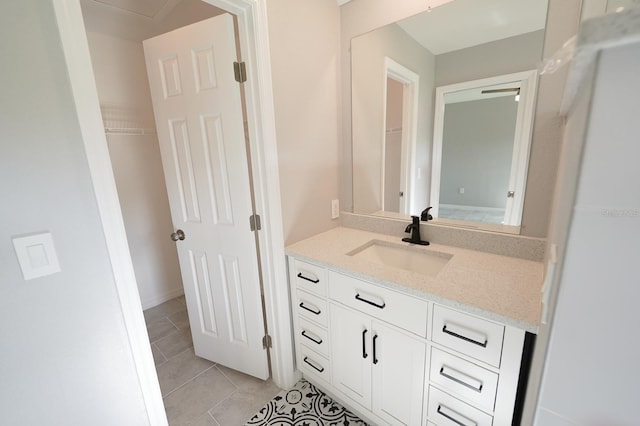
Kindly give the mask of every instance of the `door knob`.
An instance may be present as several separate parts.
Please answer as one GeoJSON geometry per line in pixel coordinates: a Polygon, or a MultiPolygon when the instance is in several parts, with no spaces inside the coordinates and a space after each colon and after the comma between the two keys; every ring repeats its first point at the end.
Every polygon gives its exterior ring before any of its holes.
{"type": "Polygon", "coordinates": [[[177,231],[171,234],[171,239],[172,241],[176,241],[176,243],[179,239],[180,241],[185,240],[185,232],[180,229],[177,230],[177,231]]]}

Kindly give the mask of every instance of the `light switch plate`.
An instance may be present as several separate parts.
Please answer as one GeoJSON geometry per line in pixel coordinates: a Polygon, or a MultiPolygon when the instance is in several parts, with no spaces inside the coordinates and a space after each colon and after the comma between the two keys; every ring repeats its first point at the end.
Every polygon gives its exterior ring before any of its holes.
{"type": "Polygon", "coordinates": [[[15,251],[25,280],[29,280],[40,277],[53,274],[61,271],[54,245],[51,233],[41,233],[25,236],[15,237],[12,239],[15,251]]]}

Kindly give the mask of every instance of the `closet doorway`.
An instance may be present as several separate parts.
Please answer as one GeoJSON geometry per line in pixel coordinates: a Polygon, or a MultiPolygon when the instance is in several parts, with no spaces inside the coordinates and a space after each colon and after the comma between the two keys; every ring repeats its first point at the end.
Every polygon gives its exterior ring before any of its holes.
{"type": "Polygon", "coordinates": [[[232,16],[208,4],[186,0],[176,3],[170,11],[168,2],[157,2],[154,10],[137,2],[111,2],[111,14],[103,8],[105,0],[82,0],[82,6],[88,31],[98,15],[102,26],[97,29],[109,34],[87,31],[108,143],[143,309],[148,308],[185,293],[193,345],[198,356],[263,379],[269,377],[267,354],[261,343],[265,332],[255,236],[247,226],[253,207],[240,86],[233,78],[233,62],[237,60],[236,34],[232,16]],[[153,15],[153,22],[145,32],[138,24],[133,30],[109,29],[109,25],[153,15]],[[148,66],[140,56],[140,38],[177,26],[181,27],[144,40],[148,66]],[[164,162],[164,178],[159,164],[159,145],[164,162]],[[147,71],[153,93],[150,99],[147,71]],[[198,22],[182,26],[189,19],[198,22]],[[121,11],[129,12],[124,20],[121,11]],[[105,65],[111,71],[104,75],[105,65]]]}

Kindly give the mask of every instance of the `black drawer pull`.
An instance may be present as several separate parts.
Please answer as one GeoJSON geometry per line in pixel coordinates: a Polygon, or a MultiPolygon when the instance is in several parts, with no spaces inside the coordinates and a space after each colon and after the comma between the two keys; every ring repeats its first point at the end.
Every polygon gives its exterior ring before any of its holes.
{"type": "MultiPolygon", "coordinates": [[[[442,366],[439,372],[440,375],[459,384],[469,388],[480,393],[481,393],[484,385],[478,381],[477,387],[472,384],[465,382],[462,378],[456,377],[452,374],[456,370],[450,369],[452,373],[445,372],[445,366],[442,366]]],[[[461,372],[457,374],[462,374],[461,372]]]]}
{"type": "Polygon", "coordinates": [[[454,411],[442,406],[443,405],[438,405],[437,412],[439,414],[458,425],[463,426],[477,426],[477,423],[470,420],[460,415],[454,411]],[[453,416],[457,414],[461,419],[457,419],[453,416]]]}
{"type": "Polygon", "coordinates": [[[387,304],[383,302],[382,306],[374,302],[368,300],[361,297],[359,293],[357,295],[356,293],[355,299],[364,302],[380,309],[383,309],[386,305],[387,304]]]}
{"type": "Polygon", "coordinates": [[[308,281],[313,283],[317,283],[321,280],[317,279],[314,279],[316,280],[306,277],[305,277],[301,272],[297,274],[297,277],[308,281]]]}
{"type": "Polygon", "coordinates": [[[475,344],[484,348],[486,348],[488,343],[488,342],[487,338],[483,343],[465,336],[454,332],[447,329],[447,325],[445,324],[442,329],[443,332],[450,335],[471,343],[475,344]]]}
{"type": "Polygon", "coordinates": [[[363,359],[365,359],[369,356],[368,355],[366,352],[366,334],[368,330],[366,329],[364,329],[362,333],[362,355],[363,359]]]}
{"type": "Polygon", "coordinates": [[[307,357],[304,357],[303,361],[307,364],[313,368],[317,371],[321,373],[325,371],[326,370],[322,367],[319,368],[315,366],[312,362],[309,361],[307,357]]]}
{"type": "Polygon", "coordinates": [[[379,361],[376,356],[376,341],[379,336],[377,335],[378,334],[374,335],[372,342],[373,350],[373,364],[377,364],[379,361]]]}
{"type": "Polygon", "coordinates": [[[305,306],[303,302],[300,302],[299,307],[300,307],[316,315],[320,315],[321,311],[318,309],[317,311],[310,308],[306,306],[305,306]]]}
{"type": "Polygon", "coordinates": [[[306,335],[306,330],[303,330],[301,333],[301,335],[305,337],[315,343],[319,345],[323,343],[322,339],[318,340],[317,340],[309,335],[307,333],[306,335]]]}

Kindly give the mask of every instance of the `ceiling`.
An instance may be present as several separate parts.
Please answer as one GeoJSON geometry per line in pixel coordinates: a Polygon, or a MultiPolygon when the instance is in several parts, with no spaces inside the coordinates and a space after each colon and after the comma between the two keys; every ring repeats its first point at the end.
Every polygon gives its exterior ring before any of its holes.
{"type": "MultiPolygon", "coordinates": [[[[434,8],[428,13],[422,13],[401,21],[398,25],[435,55],[542,29],[545,25],[546,18],[547,0],[455,0],[434,8]]],[[[224,11],[199,0],[80,0],[87,30],[135,41],[140,41],[204,19],[224,13],[224,11]]],[[[337,0],[340,5],[350,0],[337,0]]],[[[439,2],[432,0],[435,5],[439,2]]]]}
{"type": "Polygon", "coordinates": [[[547,9],[547,0],[455,0],[440,6],[436,7],[431,10],[400,21],[398,25],[434,55],[445,53],[526,33],[544,29],[546,21],[547,9]]]}
{"type": "Polygon", "coordinates": [[[106,34],[133,41],[140,41],[210,17],[224,13],[224,11],[199,0],[80,0],[86,28],[88,31],[106,34]]]}

